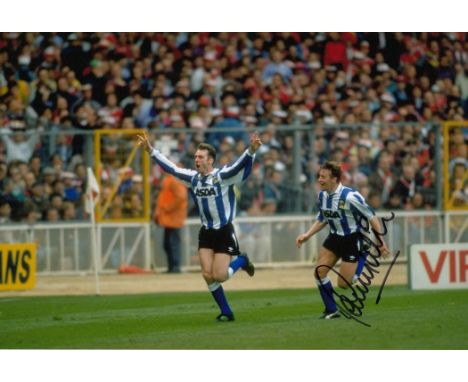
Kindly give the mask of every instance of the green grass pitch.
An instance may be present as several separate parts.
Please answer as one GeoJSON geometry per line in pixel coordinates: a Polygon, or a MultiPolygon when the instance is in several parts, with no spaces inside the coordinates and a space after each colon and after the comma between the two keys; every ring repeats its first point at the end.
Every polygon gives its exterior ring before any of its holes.
{"type": "Polygon", "coordinates": [[[213,321],[218,311],[209,293],[174,293],[134,295],[0,298],[0,349],[7,349],[468,349],[468,292],[463,290],[453,291],[411,291],[405,286],[389,286],[384,289],[380,303],[375,305],[377,288],[370,289],[362,319],[372,326],[367,327],[345,318],[326,321],[317,319],[323,307],[316,289],[226,292],[236,315],[236,322],[220,323],[213,321]]]}

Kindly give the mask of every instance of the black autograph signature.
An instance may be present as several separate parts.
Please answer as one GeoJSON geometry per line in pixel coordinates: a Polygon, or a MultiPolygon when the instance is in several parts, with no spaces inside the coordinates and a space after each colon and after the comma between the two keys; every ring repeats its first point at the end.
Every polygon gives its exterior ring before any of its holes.
{"type": "MultiPolygon", "coordinates": [[[[369,253],[363,271],[354,286],[338,272],[328,265],[321,265],[316,268],[315,273],[316,278],[321,281],[318,273],[319,268],[323,267],[335,273],[347,286],[350,291],[350,297],[339,293],[334,290],[331,292],[335,297],[336,304],[341,314],[348,319],[352,319],[365,326],[369,327],[372,326],[359,319],[363,313],[364,305],[370,285],[376,274],[380,273],[378,269],[380,265],[382,255],[379,248],[383,243],[382,238],[388,233],[387,223],[394,219],[395,214],[392,212],[390,217],[385,217],[381,218],[383,228],[383,232],[378,232],[372,228],[372,231],[376,239],[376,243],[361,231],[370,232],[370,222],[363,216],[357,217],[357,221],[361,229],[360,239],[369,249],[369,253]]],[[[381,284],[376,300],[377,305],[380,301],[384,286],[391,271],[401,251],[398,251],[394,256],[381,284]]],[[[331,293],[327,289],[326,293],[331,293]]]]}

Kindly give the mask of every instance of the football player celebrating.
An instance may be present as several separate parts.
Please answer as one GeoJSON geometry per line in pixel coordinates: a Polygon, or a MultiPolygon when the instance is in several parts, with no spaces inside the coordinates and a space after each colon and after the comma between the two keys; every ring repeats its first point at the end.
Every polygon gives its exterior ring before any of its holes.
{"type": "Polygon", "coordinates": [[[198,208],[202,225],[199,234],[198,253],[203,277],[221,311],[216,320],[221,321],[234,321],[234,315],[227,301],[221,283],[229,279],[239,268],[244,270],[252,277],[256,269],[246,254],[240,252],[238,242],[232,222],[236,212],[236,201],[234,189],[234,185],[242,182],[248,177],[251,171],[255,153],[262,143],[258,135],[254,133],[250,137],[250,145],[234,164],[219,169],[214,167],[216,156],[216,149],[211,145],[203,142],[199,145],[194,158],[194,163],[196,170],[179,168],[167,158],[157,149],[151,146],[147,134],[137,135],[139,145],[145,149],[162,169],[181,180],[188,188],[198,208]]]}
{"type": "MultiPolygon", "coordinates": [[[[315,269],[316,280],[325,308],[320,318],[329,319],[340,317],[333,295],[333,287],[328,273],[341,257],[342,262],[339,271],[338,284],[339,288],[347,288],[353,283],[362,271],[366,260],[369,242],[364,239],[364,231],[369,231],[369,225],[376,233],[382,233],[380,223],[372,208],[367,205],[362,195],[356,190],[343,186],[340,182],[342,171],[340,165],[334,162],[327,162],[319,169],[318,183],[321,189],[318,199],[318,206],[319,210],[315,221],[307,232],[299,235],[295,241],[298,248],[304,243],[328,224],[330,231],[320,250],[315,269]]],[[[389,252],[380,234],[376,245],[381,255],[387,257],[389,252]]]]}

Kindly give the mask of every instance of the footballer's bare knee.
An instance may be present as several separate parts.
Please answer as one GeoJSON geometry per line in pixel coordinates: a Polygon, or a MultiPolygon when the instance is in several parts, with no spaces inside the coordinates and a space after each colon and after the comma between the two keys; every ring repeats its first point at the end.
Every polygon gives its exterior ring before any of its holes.
{"type": "Polygon", "coordinates": [[[322,279],[326,278],[329,271],[329,268],[324,266],[317,265],[314,271],[314,273],[318,278],[322,279]]]}
{"type": "Polygon", "coordinates": [[[213,277],[213,276],[212,272],[208,271],[204,271],[203,269],[202,274],[202,276],[206,281],[210,283],[211,282],[215,281],[213,277]]]}
{"type": "Polygon", "coordinates": [[[350,288],[352,284],[352,280],[346,279],[341,278],[343,277],[338,277],[337,282],[338,287],[342,289],[346,289],[350,288]]]}
{"type": "Polygon", "coordinates": [[[213,280],[219,282],[223,282],[227,280],[228,276],[227,271],[222,272],[216,271],[214,271],[212,275],[213,280]]]}

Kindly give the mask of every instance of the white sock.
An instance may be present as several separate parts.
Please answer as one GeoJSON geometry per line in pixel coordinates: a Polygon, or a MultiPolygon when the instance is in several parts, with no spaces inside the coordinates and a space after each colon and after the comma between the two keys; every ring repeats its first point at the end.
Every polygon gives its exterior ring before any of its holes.
{"type": "Polygon", "coordinates": [[[229,279],[233,276],[235,272],[234,271],[230,266],[228,269],[228,279],[229,279]]]}
{"type": "Polygon", "coordinates": [[[317,286],[319,286],[319,287],[329,282],[330,280],[328,276],[326,276],[326,277],[320,280],[319,279],[315,279],[317,286]]]}
{"type": "Polygon", "coordinates": [[[208,285],[208,289],[212,292],[213,292],[218,289],[221,285],[219,282],[214,282],[208,285]]]}

